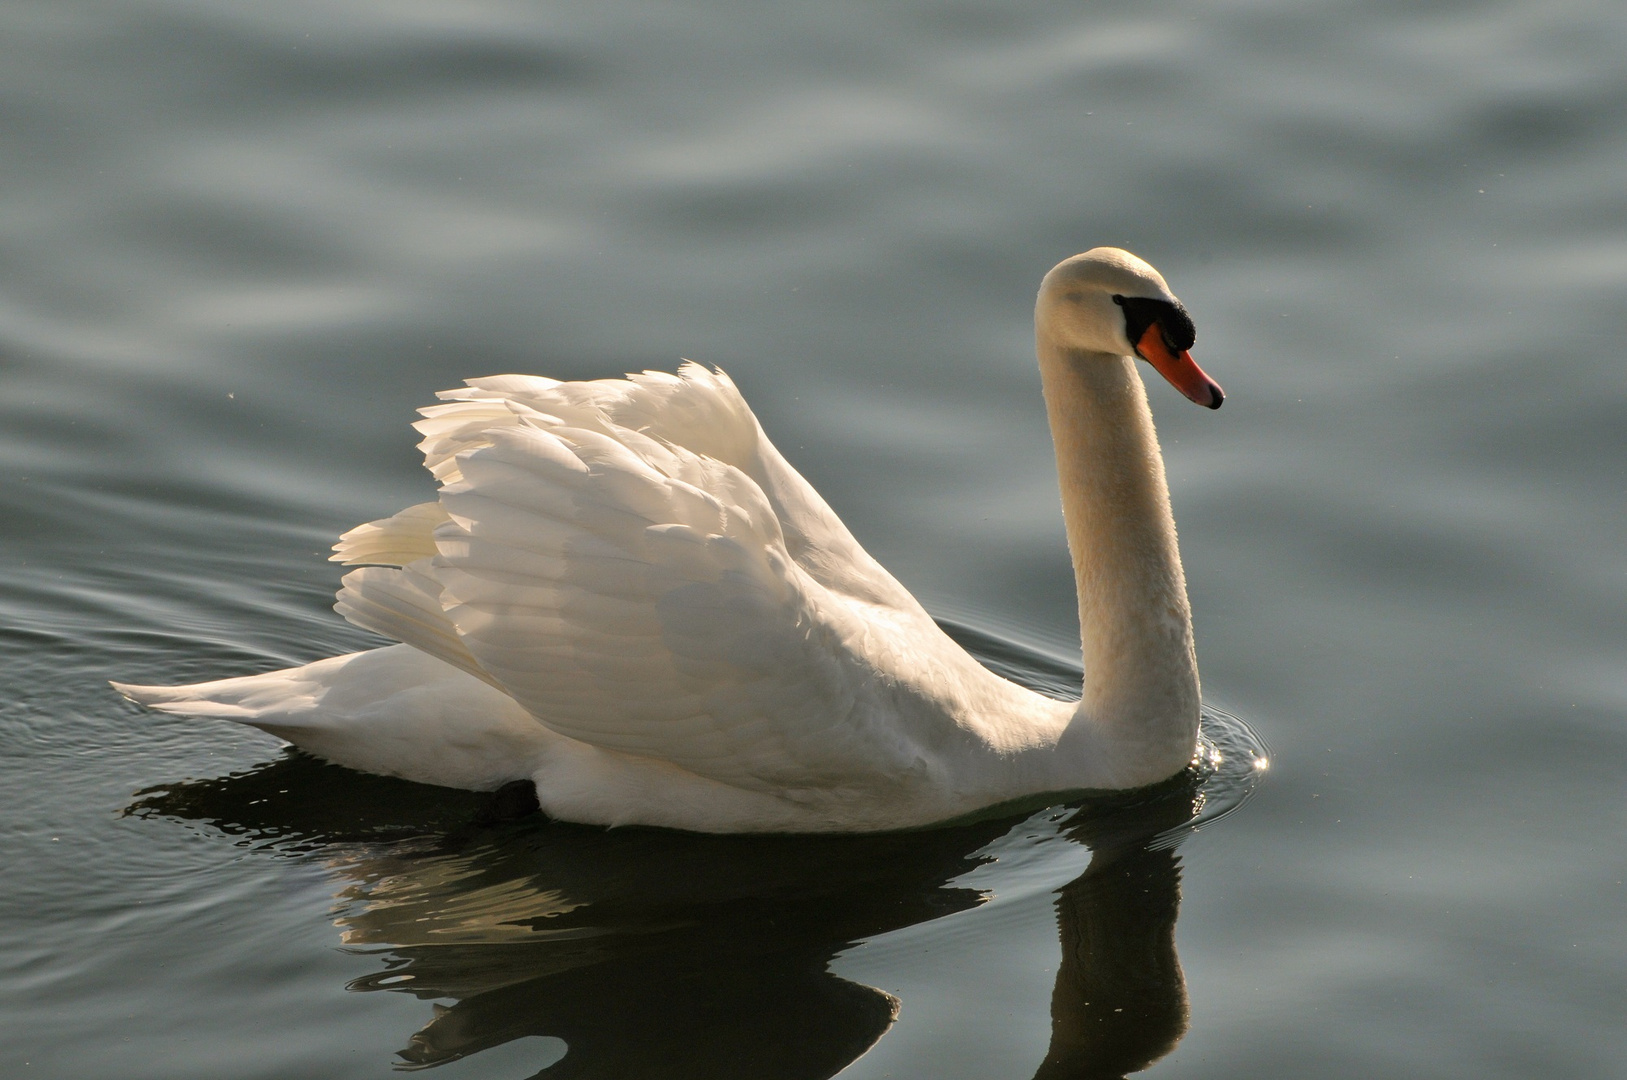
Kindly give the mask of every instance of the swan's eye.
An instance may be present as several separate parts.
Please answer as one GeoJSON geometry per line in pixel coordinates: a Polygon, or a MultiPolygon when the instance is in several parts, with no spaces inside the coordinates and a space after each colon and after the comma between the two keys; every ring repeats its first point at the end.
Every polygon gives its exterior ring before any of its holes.
{"type": "Polygon", "coordinates": [[[1157,324],[1165,345],[1176,355],[1191,348],[1195,340],[1195,328],[1189,315],[1179,302],[1155,298],[1127,297],[1115,294],[1112,301],[1124,310],[1126,337],[1131,343],[1139,342],[1150,325],[1157,324]]]}

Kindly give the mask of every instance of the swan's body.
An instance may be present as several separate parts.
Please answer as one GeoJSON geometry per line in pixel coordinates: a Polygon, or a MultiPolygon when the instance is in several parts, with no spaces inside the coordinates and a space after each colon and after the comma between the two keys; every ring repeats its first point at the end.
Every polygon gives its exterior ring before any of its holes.
{"type": "Polygon", "coordinates": [[[183,687],[117,687],[134,700],[168,712],[247,722],[341,765],[431,783],[482,790],[529,778],[547,814],[585,823],[659,825],[706,831],[865,831],[926,825],[1041,792],[1144,786],[1179,772],[1195,754],[1200,703],[1188,605],[1157,439],[1132,351],[1148,357],[1194,400],[1218,407],[1221,393],[1186,357],[1191,325],[1158,273],[1128,253],[1099,248],[1057,266],[1042,285],[1036,316],[1039,360],[1059,463],[1068,536],[1077,575],[1087,677],[1079,704],[1056,702],[995,676],[948,638],[907,591],[863,550],[813,488],[777,453],[728,377],[696,367],[582,384],[515,375],[473,380],[424,412],[421,449],[441,486],[438,500],[350,531],[334,558],[365,567],[347,575],[336,608],[350,621],[403,643],[286,670],[183,687]]]}

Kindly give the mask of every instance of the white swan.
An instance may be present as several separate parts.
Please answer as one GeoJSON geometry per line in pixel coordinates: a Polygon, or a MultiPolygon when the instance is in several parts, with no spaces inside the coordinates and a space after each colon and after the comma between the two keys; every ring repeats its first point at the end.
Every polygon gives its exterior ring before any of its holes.
{"type": "Polygon", "coordinates": [[[773,447],[729,378],[698,366],[590,383],[508,375],[472,380],[423,412],[421,449],[440,486],[438,499],[345,533],[333,558],[352,565],[335,607],[347,620],[403,643],[255,676],[170,688],[114,684],[128,698],[166,712],[250,723],[339,765],[435,784],[482,790],[531,779],[543,811],[560,819],[608,825],[636,823],[705,831],[866,831],[923,826],[1043,792],[1140,787],[1180,772],[1194,757],[1201,701],[1188,602],[1155,429],[1133,356],[1144,357],[1191,400],[1216,409],[1224,396],[1191,359],[1192,322],[1157,270],[1126,251],[1101,247],[1062,262],[1043,279],[1035,313],[1038,357],[1059,466],[1065,520],[1078,586],[1086,680],[1078,704],[1055,702],[994,675],[949,639],[918,602],[864,551],[822,499],[773,447]]]}

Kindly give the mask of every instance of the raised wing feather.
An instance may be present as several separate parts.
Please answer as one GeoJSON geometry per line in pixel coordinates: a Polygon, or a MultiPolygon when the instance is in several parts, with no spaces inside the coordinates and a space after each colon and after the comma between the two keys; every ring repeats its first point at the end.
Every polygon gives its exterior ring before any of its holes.
{"type": "Polygon", "coordinates": [[[432,535],[433,529],[448,518],[439,501],[414,505],[390,517],[361,525],[346,532],[334,546],[335,554],[331,560],[351,565],[401,566],[436,554],[432,535]]]}
{"type": "Polygon", "coordinates": [[[734,467],[757,487],[779,521],[787,552],[815,580],[853,597],[926,614],[912,596],[861,547],[815,489],[785,461],[763,432],[752,411],[727,375],[686,362],[678,373],[644,372],[624,379],[566,382],[539,377],[508,375],[469,380],[465,388],[439,394],[448,404],[427,409],[418,424],[428,467],[442,480],[456,479],[455,454],[479,442],[483,428],[520,423],[523,415],[545,426],[556,424],[603,432],[625,442],[635,433],[651,440],[639,452],[663,445],[685,448],[691,456],[657,465],[694,484],[696,478],[681,473],[696,462],[718,462],[734,467]]]}
{"type": "Polygon", "coordinates": [[[427,558],[398,569],[381,566],[368,566],[346,575],[334,609],[352,624],[401,642],[407,643],[501,689],[500,685],[467,650],[442,607],[442,586],[427,558]]]}
{"type": "Polygon", "coordinates": [[[804,480],[779,457],[726,377],[689,365],[680,376],[649,374],[622,381],[567,383],[513,376],[477,380],[429,410],[419,424],[427,466],[443,481],[439,502],[354,531],[340,544],[339,557],[371,562],[392,551],[413,556],[431,544],[437,554],[398,571],[374,567],[348,576],[338,609],[351,619],[481,674],[555,731],[601,748],[660,759],[731,785],[786,794],[807,787],[893,782],[923,767],[919,733],[899,721],[908,693],[882,667],[887,657],[868,637],[877,621],[936,631],[925,612],[861,548],[804,480]]]}

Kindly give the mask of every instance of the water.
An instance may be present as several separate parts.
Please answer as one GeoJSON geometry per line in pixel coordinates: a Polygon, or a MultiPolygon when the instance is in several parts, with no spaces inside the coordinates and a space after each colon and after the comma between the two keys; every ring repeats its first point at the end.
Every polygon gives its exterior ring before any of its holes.
{"type": "Polygon", "coordinates": [[[1627,279],[1627,13],[1608,3],[889,4],[57,3],[0,7],[0,632],[6,644],[0,711],[0,1074],[51,1077],[383,1077],[398,1063],[435,1065],[437,1077],[607,1076],[1092,1076],[1150,1064],[1150,1076],[1608,1077],[1627,1074],[1624,625],[1627,279]],[[331,614],[333,536],[428,494],[406,423],[435,390],[499,370],[589,378],[691,358],[729,370],[777,442],[877,557],[995,664],[1049,686],[1073,663],[1073,599],[1030,340],[1033,288],[1057,259],[1100,242],[1130,247],[1164,271],[1198,323],[1197,357],[1229,393],[1213,415],[1152,386],[1191,586],[1206,696],[1270,743],[1272,770],[1246,805],[1190,834],[1181,822],[1235,804],[1252,782],[1223,771],[1131,806],[1063,807],[900,841],[746,841],[477,822],[476,801],[313,766],[249,732],[139,714],[103,680],[182,681],[298,663],[372,642],[331,614]]]}

